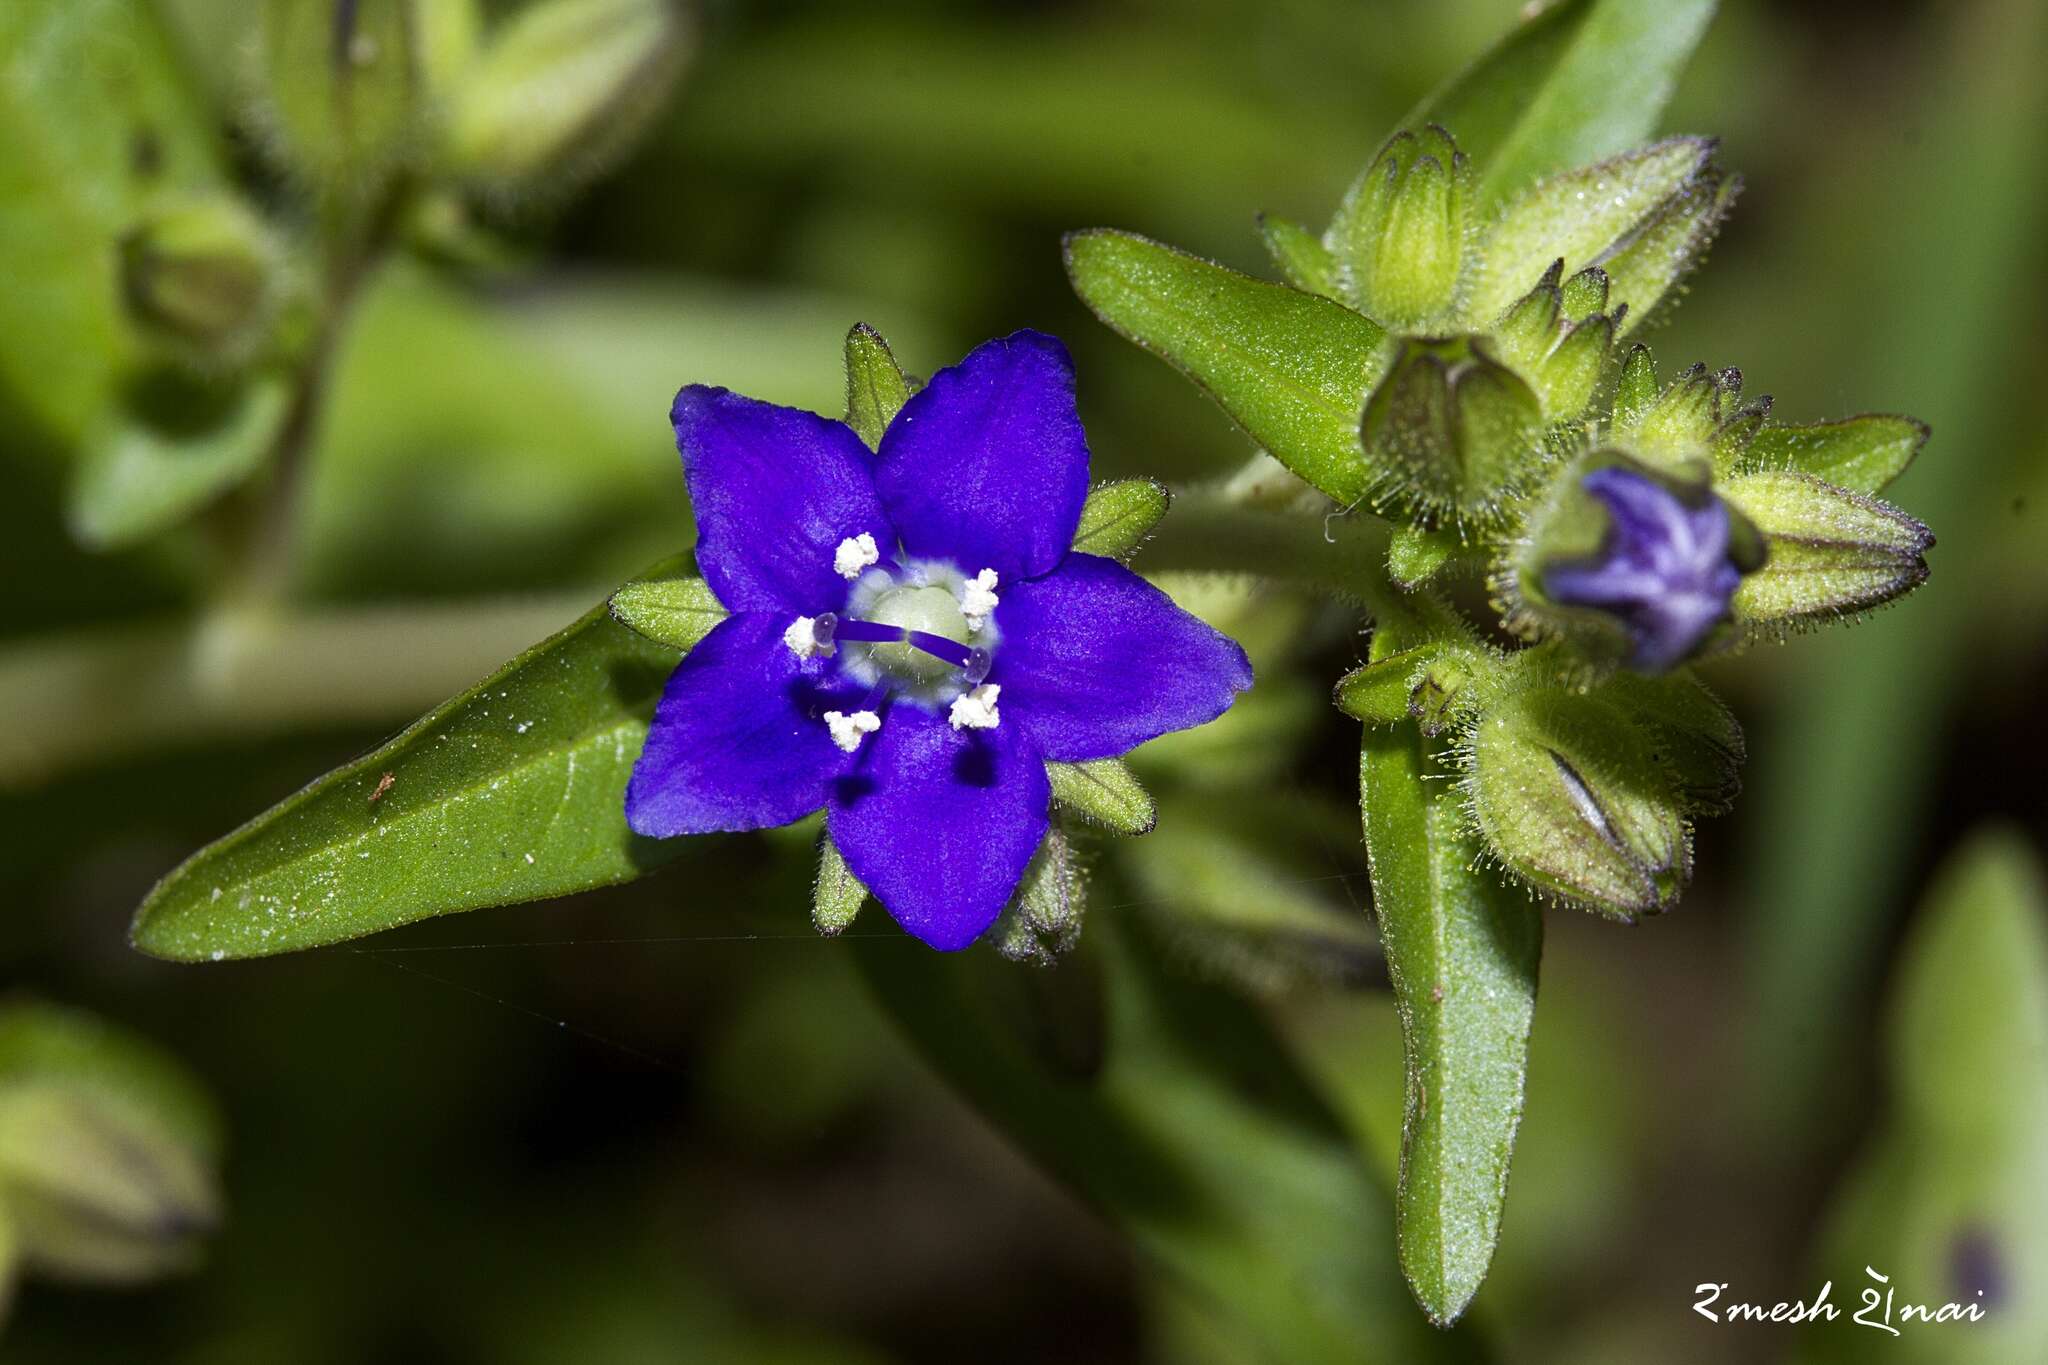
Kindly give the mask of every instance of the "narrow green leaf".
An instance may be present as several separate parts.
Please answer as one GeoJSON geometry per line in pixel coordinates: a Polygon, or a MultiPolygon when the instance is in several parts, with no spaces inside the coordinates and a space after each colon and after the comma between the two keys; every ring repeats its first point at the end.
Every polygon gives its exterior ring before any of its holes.
{"type": "Polygon", "coordinates": [[[1482,204],[1497,204],[1549,173],[1618,153],[1649,138],[1714,10],[1714,0],[1568,0],[1545,8],[1426,98],[1402,125],[1416,127],[1433,121],[1448,128],[1475,162],[1481,178],[1477,194],[1482,204]]]}
{"type": "Polygon", "coordinates": [[[1055,800],[1123,835],[1141,835],[1151,831],[1157,821],[1154,801],[1126,764],[1113,758],[1076,763],[1048,762],[1046,768],[1055,800]]]}
{"type": "Polygon", "coordinates": [[[702,579],[677,570],[635,580],[620,587],[608,602],[611,618],[653,642],[685,652],[693,648],[728,614],[702,579]]]}
{"type": "Polygon", "coordinates": [[[1907,469],[1931,433],[1926,424],[1907,416],[1872,414],[1808,425],[1766,427],[1756,435],[1743,464],[1748,468],[1789,470],[1804,473],[1855,492],[1875,495],[1907,469]]]}
{"type": "Polygon", "coordinates": [[[1208,392],[1244,430],[1297,475],[1340,503],[1356,503],[1373,482],[1359,446],[1358,425],[1366,395],[1382,367],[1383,330],[1369,319],[1326,299],[1245,275],[1133,234],[1098,229],[1070,234],[1066,243],[1067,269],[1077,293],[1109,327],[1163,358],[1208,392]]]}
{"type": "Polygon", "coordinates": [[[1270,257],[1289,283],[1298,289],[1340,301],[1342,296],[1341,267],[1335,255],[1314,232],[1294,221],[1263,213],[1258,216],[1259,233],[1270,257]]]}
{"type": "Polygon", "coordinates": [[[1480,1286],[1498,1240],[1514,1139],[1520,1120],[1543,925],[1538,905],[1480,861],[1455,798],[1434,775],[1417,729],[1366,730],[1360,764],[1361,796],[1376,915],[1402,1022],[1406,1089],[1396,1218],[1402,1268],[1427,1315],[1440,1325],[1458,1319],[1480,1286]]]}
{"type": "Polygon", "coordinates": [[[1071,548],[1077,551],[1126,561],[1140,546],[1167,513],[1172,495],[1165,485],[1147,478],[1107,482],[1092,489],[1084,505],[1071,548]]]}
{"type": "Polygon", "coordinates": [[[1053,969],[1012,964],[991,953],[935,954],[880,936],[851,939],[852,959],[876,998],[933,1068],[1018,1147],[1071,1189],[1148,1260],[1210,1306],[1214,1332],[1258,1346],[1257,1357],[1301,1365],[1420,1365],[1476,1358],[1484,1349],[1465,1332],[1436,1333],[1406,1303],[1392,1262],[1388,1195],[1259,1011],[1223,989],[1168,976],[1142,926],[1104,913],[1092,922],[1076,954],[1053,969]],[[1101,974],[1102,1055],[1085,1075],[1059,1063],[1040,1037],[1046,1010],[1028,1006],[1041,981],[1092,968],[1101,974]]]}
{"type": "Polygon", "coordinates": [[[205,414],[195,430],[185,430],[129,409],[102,439],[88,445],[70,486],[67,516],[73,534],[87,547],[104,550],[129,546],[176,524],[255,472],[272,446],[288,409],[288,394],[284,380],[272,376],[241,387],[217,412],[205,414]]]}
{"type": "Polygon", "coordinates": [[[872,450],[878,447],[884,431],[913,392],[913,386],[898,365],[889,346],[877,330],[861,322],[850,330],[845,341],[846,421],[872,450]]]}
{"type": "Polygon", "coordinates": [[[838,935],[851,925],[866,902],[868,891],[851,870],[827,833],[821,838],[819,864],[813,897],[813,921],[820,933],[829,937],[838,935]]]}
{"type": "Polygon", "coordinates": [[[674,652],[614,622],[602,606],[439,707],[377,750],[329,774],[181,864],[149,893],[131,929],[133,944],[151,955],[186,961],[260,956],[337,942],[437,915],[551,897],[632,879],[680,851],[680,841],[650,841],[631,834],[624,820],[622,794],[674,652]]]}
{"type": "Polygon", "coordinates": [[[1474,324],[1483,327],[1497,319],[1533,288],[1552,264],[1561,258],[1566,278],[1601,260],[1605,253],[1662,206],[1689,188],[1706,168],[1715,144],[1704,138],[1673,138],[1547,178],[1523,191],[1505,205],[1485,239],[1465,307],[1474,324]]]}

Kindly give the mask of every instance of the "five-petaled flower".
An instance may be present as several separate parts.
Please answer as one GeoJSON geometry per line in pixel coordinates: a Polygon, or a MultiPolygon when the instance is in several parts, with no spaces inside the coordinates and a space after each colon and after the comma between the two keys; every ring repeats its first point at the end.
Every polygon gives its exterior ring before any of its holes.
{"type": "Polygon", "coordinates": [[[699,529],[697,566],[730,615],[685,657],[670,679],[626,793],[627,820],[638,833],[657,837],[775,827],[826,807],[828,831],[851,869],[907,931],[940,950],[966,947],[1001,913],[1049,826],[1050,786],[1044,763],[1113,757],[1161,734],[1214,720],[1252,680],[1243,650],[1116,561],[1070,550],[1088,488],[1088,449],[1076,409],[1071,361],[1058,339],[1027,330],[984,345],[937,375],[900,410],[873,453],[846,423],[693,384],[679,392],[671,414],[699,529]]]}
{"type": "Polygon", "coordinates": [[[1731,526],[1727,505],[1710,491],[1689,502],[1652,478],[1622,467],[1604,467],[1585,474],[1579,486],[1606,506],[1610,523],[1598,555],[1589,560],[1552,564],[1543,569],[1543,592],[1559,604],[1594,608],[1620,619],[1633,643],[1628,666],[1646,674],[1666,671],[1689,658],[1716,625],[1727,618],[1742,572],[1730,554],[1731,526]]]}

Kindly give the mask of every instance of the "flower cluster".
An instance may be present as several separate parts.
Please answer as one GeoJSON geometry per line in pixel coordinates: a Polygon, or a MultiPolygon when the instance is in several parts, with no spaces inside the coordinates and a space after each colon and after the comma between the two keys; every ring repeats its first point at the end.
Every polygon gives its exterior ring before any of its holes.
{"type": "Polygon", "coordinates": [[[1004,908],[1049,828],[1047,763],[1111,758],[1163,733],[1214,720],[1252,680],[1244,651],[1118,562],[1070,549],[1089,488],[1089,456],[1066,349],[1053,337],[1025,330],[982,346],[907,399],[872,452],[847,423],[697,385],[679,392],[671,414],[699,529],[698,569],[730,615],[684,658],[669,681],[625,797],[632,829],[653,837],[768,828],[826,809],[828,833],[847,865],[907,930],[938,949],[960,949],[981,935],[1004,908]]]}

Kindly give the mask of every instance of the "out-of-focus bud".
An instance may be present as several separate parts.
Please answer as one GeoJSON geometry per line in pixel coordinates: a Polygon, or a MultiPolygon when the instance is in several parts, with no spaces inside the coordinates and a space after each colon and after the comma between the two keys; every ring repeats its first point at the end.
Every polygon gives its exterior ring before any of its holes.
{"type": "Polygon", "coordinates": [[[267,0],[259,44],[274,148],[287,166],[331,194],[357,198],[368,192],[413,151],[421,71],[413,19],[416,0],[267,0]]]}
{"type": "Polygon", "coordinates": [[[1862,613],[1904,596],[1929,576],[1925,553],[1935,542],[1927,526],[1877,498],[1843,489],[1803,473],[1775,470],[1735,475],[1722,483],[1723,494],[1757,526],[1769,545],[1769,563],[1744,581],[1733,602],[1736,619],[1750,635],[1769,638],[1862,613]]]}
{"type": "Polygon", "coordinates": [[[1056,824],[1049,832],[1026,871],[1013,900],[991,932],[990,939],[1004,958],[1049,966],[1070,951],[1078,941],[1085,904],[1085,880],[1068,836],[1056,824]]]}
{"type": "Polygon", "coordinates": [[[1503,318],[1492,339],[1501,360],[1526,380],[1540,399],[1546,423],[1575,420],[1587,411],[1612,359],[1616,332],[1627,310],[1607,314],[1608,276],[1599,267],[1589,267],[1567,281],[1561,281],[1562,262],[1555,262],[1536,287],[1503,318]]]}
{"type": "Polygon", "coordinates": [[[1541,401],[1522,378],[1492,357],[1478,337],[1442,342],[1406,341],[1367,401],[1361,420],[1361,438],[1368,461],[1381,481],[1380,498],[1431,519],[1483,523],[1497,520],[1529,486],[1545,461],[1541,401]]]}
{"type": "Polygon", "coordinates": [[[190,1265],[220,1214],[210,1117],[180,1070],[137,1041],[117,1036],[87,1017],[39,1006],[17,1005],[0,1012],[0,1199],[24,1270],[74,1280],[120,1283],[143,1279],[190,1265]]]}
{"type": "Polygon", "coordinates": [[[1326,240],[1348,275],[1351,292],[1361,311],[1395,332],[1433,335],[1455,311],[1468,243],[1469,164],[1448,132],[1432,124],[1422,130],[1397,132],[1348,193],[1326,240]]]}
{"type": "Polygon", "coordinates": [[[676,0],[542,0],[519,13],[491,39],[454,94],[446,128],[444,155],[449,171],[459,178],[496,193],[560,192],[592,174],[631,143],[664,100],[687,53],[689,32],[676,0]]]}
{"type": "Polygon", "coordinates": [[[1541,686],[1507,693],[1478,716],[1460,752],[1472,815],[1488,848],[1509,871],[1542,894],[1627,922],[1670,907],[1691,873],[1691,835],[1682,809],[1644,734],[1626,712],[1595,695],[1541,686]]]}
{"type": "MultiPolygon", "coordinates": [[[[1527,189],[1506,204],[1478,246],[1464,309],[1465,320],[1474,328],[1491,328],[1530,288],[1553,262],[1562,259],[1564,273],[1570,276],[1597,262],[1609,267],[1610,258],[1624,253],[1716,172],[1710,170],[1715,143],[1701,138],[1673,138],[1594,164],[1558,174],[1527,189]]],[[[1627,303],[1634,313],[1648,304],[1637,300],[1638,276],[1649,274],[1648,262],[1632,262],[1625,289],[1614,295],[1615,304],[1627,303]]]]}
{"type": "Polygon", "coordinates": [[[156,211],[122,237],[119,247],[123,298],[130,315],[147,335],[163,340],[200,365],[211,368],[232,365],[248,358],[269,334],[282,292],[279,286],[282,258],[265,225],[235,198],[219,195],[180,201],[156,211]]]}
{"type": "Polygon", "coordinates": [[[1640,673],[1661,673],[1696,655],[1729,619],[1730,603],[1743,575],[1760,567],[1765,553],[1759,534],[1706,485],[1606,450],[1568,468],[1535,513],[1499,584],[1511,627],[1528,636],[1564,636],[1592,663],[1620,662],[1640,673]]]}

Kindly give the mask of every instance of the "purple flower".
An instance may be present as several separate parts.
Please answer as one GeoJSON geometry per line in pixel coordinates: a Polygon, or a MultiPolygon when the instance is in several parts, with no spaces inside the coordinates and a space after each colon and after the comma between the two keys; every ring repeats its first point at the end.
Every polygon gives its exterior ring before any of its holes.
{"type": "Polygon", "coordinates": [[[825,806],[829,832],[851,869],[909,933],[944,951],[970,944],[1001,912],[1049,826],[1046,763],[1116,756],[1157,735],[1214,720],[1252,680],[1244,651],[1114,560],[1068,551],[1088,489],[1088,449],[1076,409],[1071,361],[1058,339],[1024,330],[980,347],[909,399],[872,453],[845,423],[698,385],[680,391],[671,412],[699,530],[697,566],[730,615],[684,658],[669,681],[625,795],[632,829],[656,837],[779,826],[825,806]]]}
{"type": "Polygon", "coordinates": [[[1559,604],[1594,608],[1618,617],[1633,640],[1628,666],[1644,673],[1665,672],[1690,656],[1713,627],[1728,616],[1731,597],[1743,574],[1729,554],[1730,524],[1727,506],[1713,494],[1691,505],[1653,479],[1621,467],[1603,467],[1584,476],[1579,485],[1606,505],[1611,521],[1599,553],[1593,559],[1547,566],[1541,575],[1544,594],[1559,604]]]}

